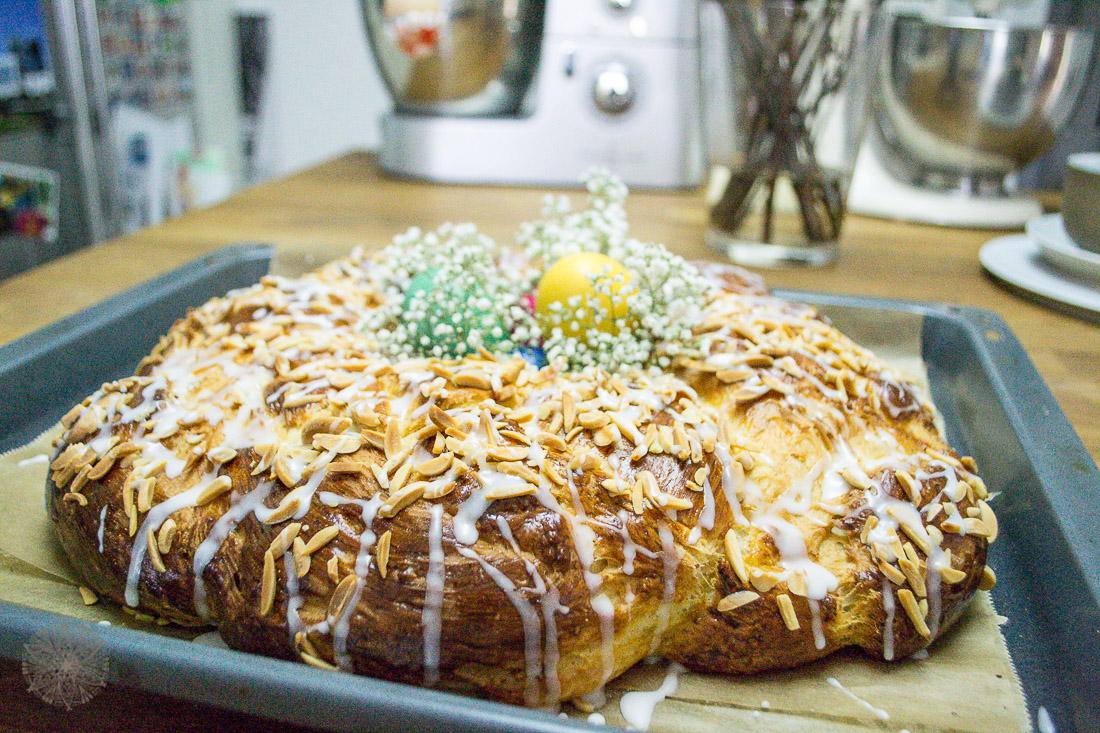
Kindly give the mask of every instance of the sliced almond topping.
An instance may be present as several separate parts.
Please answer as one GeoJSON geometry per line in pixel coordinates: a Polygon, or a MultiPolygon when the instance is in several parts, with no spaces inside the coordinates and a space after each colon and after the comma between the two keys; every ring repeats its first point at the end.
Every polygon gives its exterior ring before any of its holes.
{"type": "Polygon", "coordinates": [[[177,525],[174,519],[170,517],[160,526],[157,535],[157,544],[161,553],[164,554],[169,552],[177,532],[177,525]]]}
{"type": "Polygon", "coordinates": [[[231,490],[232,486],[232,481],[230,477],[222,475],[218,477],[209,483],[206,487],[201,490],[195,500],[195,506],[205,506],[211,503],[231,490]]]}
{"type": "Polygon", "coordinates": [[[405,462],[398,467],[389,481],[389,490],[391,493],[399,490],[405,486],[413,469],[413,462],[405,462]]]}
{"type": "Polygon", "coordinates": [[[611,418],[606,413],[594,410],[578,414],[577,419],[581,426],[587,429],[593,430],[603,427],[611,422],[611,418]]]}
{"type": "Polygon", "coordinates": [[[355,434],[343,434],[319,433],[313,436],[311,445],[315,449],[344,454],[352,453],[360,449],[363,445],[363,438],[355,434]]]}
{"type": "Polygon", "coordinates": [[[516,382],[520,374],[526,366],[526,361],[522,359],[515,359],[510,362],[500,375],[503,383],[507,384],[516,382]]]}
{"type": "Polygon", "coordinates": [[[553,450],[561,452],[565,452],[567,448],[565,441],[559,436],[554,434],[543,432],[536,439],[537,443],[548,450],[553,450]]]}
{"type": "Polygon", "coordinates": [[[979,589],[985,591],[990,591],[995,587],[997,580],[995,572],[988,565],[983,568],[982,576],[979,582],[979,589]]]}
{"type": "Polygon", "coordinates": [[[766,593],[775,587],[778,582],[778,578],[773,574],[761,571],[753,571],[750,576],[750,581],[753,587],[760,593],[766,593]]]}
{"type": "Polygon", "coordinates": [[[911,590],[903,588],[897,591],[898,599],[917,632],[921,634],[924,638],[931,638],[931,632],[920,609],[919,603],[911,590]]]}
{"type": "Polygon", "coordinates": [[[371,464],[371,471],[379,485],[384,490],[389,490],[390,479],[384,468],[381,464],[371,464]]]}
{"type": "Polygon", "coordinates": [[[715,372],[715,377],[720,381],[728,384],[743,381],[749,378],[754,372],[748,369],[726,369],[715,372]]]}
{"type": "Polygon", "coordinates": [[[562,407],[563,427],[568,432],[574,428],[576,417],[576,412],[575,401],[571,393],[567,392],[562,392],[562,407]]]}
{"type": "Polygon", "coordinates": [[[80,493],[69,492],[63,495],[62,500],[72,503],[76,503],[81,506],[86,506],[88,503],[87,497],[80,493]]]}
{"type": "Polygon", "coordinates": [[[78,589],[83,601],[84,605],[88,606],[96,604],[98,602],[98,598],[94,591],[85,586],[81,585],[78,589]]]}
{"type": "Polygon", "coordinates": [[[731,611],[758,600],[761,596],[753,591],[743,590],[732,593],[726,596],[719,601],[717,605],[717,610],[723,613],[731,611]]]}
{"type": "Polygon", "coordinates": [[[992,533],[982,520],[974,517],[968,517],[963,520],[963,527],[966,534],[979,536],[989,538],[992,533]]]}
{"type": "Polygon", "coordinates": [[[921,497],[921,490],[920,485],[910,473],[904,470],[900,470],[895,473],[895,477],[905,491],[910,500],[915,504],[919,504],[921,497]]]}
{"type": "MultiPolygon", "coordinates": [[[[596,430],[593,434],[592,440],[594,444],[600,447],[605,447],[614,443],[618,440],[618,435],[608,426],[596,430]]],[[[575,436],[575,432],[583,429],[579,426],[567,436],[567,440],[572,440],[575,436]]]]}
{"type": "Polygon", "coordinates": [[[213,463],[219,465],[230,462],[235,459],[238,455],[237,451],[228,446],[222,445],[207,452],[206,457],[213,463]]]}
{"type": "Polygon", "coordinates": [[[389,496],[379,509],[379,515],[386,518],[392,517],[414,502],[420,499],[423,495],[427,484],[423,482],[419,482],[409,485],[394,493],[389,496]]]}
{"type": "Polygon", "coordinates": [[[336,584],[339,580],[339,559],[338,555],[334,553],[330,558],[326,565],[326,571],[329,578],[336,584]]]}
{"type": "Polygon", "coordinates": [[[532,442],[530,437],[523,433],[512,430],[505,429],[500,431],[500,436],[503,438],[507,438],[527,446],[530,446],[532,442]]]}
{"type": "Polygon", "coordinates": [[[147,530],[146,534],[147,550],[151,563],[158,572],[164,573],[167,569],[160,554],[158,545],[155,535],[154,529],[151,525],[147,530]]]}
{"type": "Polygon", "coordinates": [[[877,565],[884,576],[897,586],[904,586],[907,582],[907,577],[900,570],[890,563],[880,560],[877,565]]]}
{"type": "Polygon", "coordinates": [[[259,605],[259,613],[261,617],[266,615],[271,612],[274,604],[276,577],[275,559],[271,552],[266,551],[264,557],[259,605]]]}
{"type": "Polygon", "coordinates": [[[253,449],[259,456],[259,461],[250,473],[254,476],[258,475],[268,470],[272,466],[277,455],[277,445],[272,444],[262,446],[257,444],[253,449]]]}
{"type": "Polygon", "coordinates": [[[961,582],[966,579],[967,575],[964,571],[956,569],[952,567],[939,567],[939,573],[942,581],[948,584],[955,584],[961,582]]]}
{"type": "Polygon", "coordinates": [[[330,600],[328,608],[328,617],[333,620],[342,618],[344,612],[350,602],[357,585],[359,578],[353,573],[344,577],[336,587],[330,600]]]}
{"type": "Polygon", "coordinates": [[[536,486],[539,485],[539,476],[534,470],[522,463],[518,462],[501,462],[495,467],[499,472],[519,477],[531,484],[536,486]]]}
{"type": "Polygon", "coordinates": [[[294,522],[289,524],[274,538],[267,550],[277,559],[281,558],[291,546],[294,540],[297,536],[302,526],[300,522],[294,522]]]}
{"type": "Polygon", "coordinates": [[[337,666],[323,659],[303,651],[300,655],[301,660],[308,665],[319,669],[330,670],[330,671],[339,669],[337,666]]]}
{"type": "Polygon", "coordinates": [[[375,561],[381,577],[385,579],[387,575],[388,561],[392,536],[392,531],[388,530],[380,536],[375,546],[374,551],[375,561]]]}
{"type": "Polygon", "coordinates": [[[453,383],[458,387],[485,390],[491,390],[492,386],[491,380],[485,372],[478,370],[459,373],[454,376],[453,383]]]}
{"type": "Polygon", "coordinates": [[[453,459],[453,454],[448,452],[427,461],[416,466],[416,472],[422,476],[429,477],[436,476],[445,472],[451,466],[453,459]]]}
{"type": "Polygon", "coordinates": [[[513,485],[501,486],[490,489],[485,492],[485,498],[491,501],[530,495],[534,494],[537,490],[536,486],[529,484],[520,485],[514,484],[513,485]]]}
{"type": "Polygon", "coordinates": [[[807,595],[807,587],[805,575],[801,571],[797,571],[790,574],[787,581],[787,588],[793,595],[804,597],[807,595]]]}
{"type": "Polygon", "coordinates": [[[642,514],[644,510],[644,486],[642,480],[635,480],[631,487],[631,493],[632,511],[636,514],[642,514]]]}
{"type": "Polygon", "coordinates": [[[694,506],[693,502],[686,498],[678,497],[667,493],[663,493],[659,496],[663,497],[663,506],[677,511],[690,510],[694,506]]]}
{"type": "Polygon", "coordinates": [[[89,480],[97,481],[105,476],[115,464],[117,455],[112,450],[108,455],[103,457],[92,467],[87,476],[89,480]]]}
{"type": "Polygon", "coordinates": [[[138,486],[136,501],[137,510],[140,512],[148,512],[152,505],[153,492],[156,482],[156,478],[152,477],[141,480],[138,486]]]}
{"type": "Polygon", "coordinates": [[[724,538],[724,547],[727,560],[737,576],[744,583],[749,583],[749,578],[747,570],[744,562],[739,539],[737,533],[732,529],[728,529],[724,538]]]}
{"type": "Polygon", "coordinates": [[[556,486],[565,486],[567,482],[567,479],[559,473],[555,465],[549,460],[545,460],[542,465],[542,473],[548,477],[556,486]]]}
{"type": "MultiPolygon", "coordinates": [[[[383,442],[383,446],[384,452],[387,458],[392,458],[400,452],[402,445],[401,436],[401,421],[395,418],[389,420],[386,427],[386,431],[383,442]]],[[[438,410],[437,406],[433,405],[430,409],[438,410]]]]}
{"type": "Polygon", "coordinates": [[[303,551],[307,554],[312,554],[329,543],[339,535],[339,528],[334,525],[330,525],[316,532],[305,544],[303,551]]]}
{"type": "Polygon", "coordinates": [[[291,518],[297,514],[300,508],[299,498],[288,495],[282,501],[272,514],[263,522],[266,524],[278,524],[291,518]]]}
{"type": "Polygon", "coordinates": [[[297,535],[294,539],[292,546],[297,578],[302,578],[308,573],[311,565],[311,558],[310,554],[305,552],[305,544],[301,537],[297,535]]]}
{"type": "Polygon", "coordinates": [[[776,599],[781,615],[785,624],[790,631],[796,631],[801,627],[791,599],[787,594],[778,594],[776,599]]]}
{"type": "Polygon", "coordinates": [[[521,461],[527,458],[530,452],[528,447],[524,446],[492,446],[486,452],[486,456],[493,461],[521,461]]]}
{"type": "Polygon", "coordinates": [[[999,528],[998,521],[995,514],[989,505],[982,499],[977,502],[981,512],[981,520],[988,530],[988,542],[994,542],[998,536],[999,528]]]}
{"type": "Polygon", "coordinates": [[[279,481],[288,487],[292,487],[298,482],[297,478],[292,472],[289,464],[283,456],[276,456],[274,463],[275,474],[279,481]]]}

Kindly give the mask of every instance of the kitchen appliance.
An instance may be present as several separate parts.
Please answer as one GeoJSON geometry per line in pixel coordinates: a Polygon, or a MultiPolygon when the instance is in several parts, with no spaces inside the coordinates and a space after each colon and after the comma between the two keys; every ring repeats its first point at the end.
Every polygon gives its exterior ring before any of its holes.
{"type": "Polygon", "coordinates": [[[894,3],[887,14],[886,49],[878,69],[870,132],[858,160],[849,197],[849,209],[860,213],[936,224],[1000,228],[1019,226],[1042,211],[1038,202],[1019,189],[1020,169],[1044,152],[1073,111],[1087,80],[1094,52],[1095,30],[1047,23],[1044,2],[975,2],[966,15],[967,5],[961,7],[894,3]]]}
{"type": "Polygon", "coordinates": [[[584,170],[596,164],[609,168],[633,187],[678,187],[698,184],[703,172],[699,111],[697,0],[363,0],[364,17],[377,65],[394,98],[394,110],[382,119],[379,164],[393,174],[446,182],[511,184],[576,185],[584,170]]]}

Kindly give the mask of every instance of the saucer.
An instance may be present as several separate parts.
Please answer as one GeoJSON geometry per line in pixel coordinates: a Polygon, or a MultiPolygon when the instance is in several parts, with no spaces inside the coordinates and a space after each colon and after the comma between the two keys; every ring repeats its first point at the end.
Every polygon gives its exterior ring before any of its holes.
{"type": "Polygon", "coordinates": [[[1039,245],[1044,258],[1061,268],[1068,270],[1078,275],[1100,283],[1100,255],[1081,248],[1070,238],[1064,227],[1062,216],[1058,214],[1050,214],[1030,219],[1026,225],[1027,235],[1039,245]]]}
{"type": "Polygon", "coordinates": [[[1100,323],[1100,290],[1093,286],[1091,278],[1082,278],[1054,267],[1042,256],[1040,245],[1024,234],[1000,237],[985,243],[980,250],[979,257],[982,267],[994,278],[1018,293],[1052,308],[1089,321],[1100,323]]]}

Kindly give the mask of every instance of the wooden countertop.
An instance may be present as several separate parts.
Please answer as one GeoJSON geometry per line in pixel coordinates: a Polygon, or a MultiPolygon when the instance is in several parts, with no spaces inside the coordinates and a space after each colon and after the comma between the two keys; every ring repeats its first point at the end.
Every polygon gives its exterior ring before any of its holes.
{"type": "MultiPolygon", "coordinates": [[[[328,260],[359,244],[380,247],[410,226],[432,227],[444,221],[471,221],[500,242],[510,242],[520,222],[539,216],[544,189],[436,185],[388,178],[379,172],[372,154],[355,152],[298,174],[242,192],[216,207],[190,213],[180,219],[81,251],[0,283],[0,343],[5,343],[144,280],[230,243],[269,242],[308,262],[328,260]]],[[[935,227],[854,216],[846,220],[839,260],[828,268],[764,271],[767,282],[776,287],[845,294],[964,304],[993,310],[1004,319],[1022,343],[1094,459],[1100,462],[1100,328],[1036,305],[1005,290],[984,275],[978,261],[978,248],[1000,232],[935,227]]],[[[714,259],[714,253],[701,244],[707,208],[699,191],[678,192],[632,192],[627,204],[632,233],[639,238],[661,242],[688,258],[714,259]]]]}
{"type": "MultiPolygon", "coordinates": [[[[0,283],[0,344],[8,342],[111,295],[228,244],[243,242],[270,242],[304,263],[328,260],[360,244],[379,248],[410,226],[432,227],[445,221],[472,221],[497,241],[510,242],[520,222],[539,216],[544,190],[433,185],[387,178],[380,173],[372,155],[358,151],[293,176],[242,192],[216,207],[190,213],[174,221],[76,253],[0,283]]],[[[980,246],[1000,232],[941,228],[852,216],[847,220],[839,260],[828,268],[763,272],[774,287],[844,294],[964,304],[989,309],[1000,315],[1020,339],[1095,461],[1100,457],[1100,327],[1066,317],[1013,295],[984,276],[977,257],[980,246]]],[[[701,192],[633,192],[627,204],[633,234],[642,239],[661,242],[688,258],[715,259],[702,243],[706,209],[701,192]]],[[[133,692],[113,685],[66,724],[80,726],[101,715],[100,723],[164,722],[170,728],[185,724],[213,730],[254,730],[259,720],[133,692]]],[[[0,667],[0,689],[6,701],[0,724],[4,729],[39,730],[44,720],[58,721],[58,713],[27,694],[15,664],[0,667]]]]}

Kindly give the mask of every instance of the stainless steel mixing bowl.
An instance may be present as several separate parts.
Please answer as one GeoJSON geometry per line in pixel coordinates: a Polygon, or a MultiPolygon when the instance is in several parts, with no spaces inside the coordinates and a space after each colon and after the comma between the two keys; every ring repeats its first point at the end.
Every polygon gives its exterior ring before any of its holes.
{"type": "Polygon", "coordinates": [[[1054,136],[1073,111],[1087,77],[1095,43],[1095,31],[1054,26],[1017,28],[1005,22],[975,18],[927,19],[899,15],[888,30],[873,109],[872,138],[880,159],[894,178],[923,187],[942,190],[963,187],[976,193],[997,194],[1012,186],[1013,174],[1048,148],[1054,136]]]}
{"type": "Polygon", "coordinates": [[[368,36],[378,68],[399,112],[421,115],[480,116],[516,114],[537,68],[546,0],[361,0],[368,36]]]}

